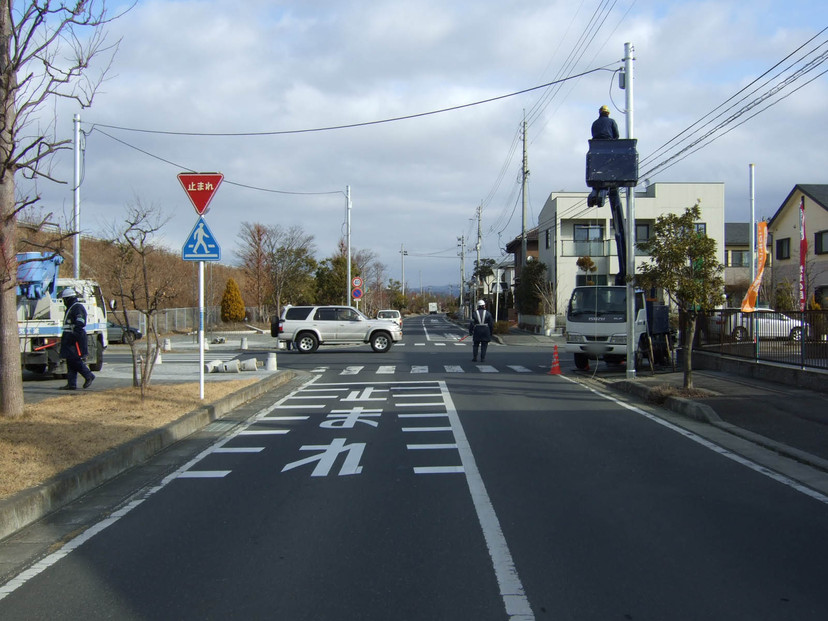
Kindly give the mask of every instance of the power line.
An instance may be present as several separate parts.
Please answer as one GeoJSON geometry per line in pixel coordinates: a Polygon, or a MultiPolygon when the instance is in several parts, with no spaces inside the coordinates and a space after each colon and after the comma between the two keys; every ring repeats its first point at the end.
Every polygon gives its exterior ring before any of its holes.
{"type": "Polygon", "coordinates": [[[94,126],[124,131],[165,135],[209,137],[245,137],[287,135],[339,130],[364,127],[413,119],[450,112],[485,104],[513,97],[551,86],[572,79],[576,79],[597,72],[606,70],[605,66],[585,71],[579,74],[525,89],[473,102],[430,111],[378,120],[348,124],[292,130],[267,131],[263,132],[240,132],[236,133],[224,132],[213,133],[209,132],[191,132],[156,130],[124,127],[98,123],[94,126]]]}

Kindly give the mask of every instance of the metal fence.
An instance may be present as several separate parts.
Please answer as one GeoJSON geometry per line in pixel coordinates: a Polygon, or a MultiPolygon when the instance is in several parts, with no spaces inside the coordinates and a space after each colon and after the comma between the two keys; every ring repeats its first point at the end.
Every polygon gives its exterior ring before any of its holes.
{"type": "Polygon", "coordinates": [[[744,313],[739,309],[723,309],[707,313],[698,320],[694,349],[701,349],[708,352],[748,359],[755,361],[783,363],[804,368],[828,369],[828,311],[787,311],[783,313],[767,309],[760,309],[751,313],[744,313]]]}
{"type": "MultiPolygon", "coordinates": [[[[175,333],[197,333],[199,321],[199,309],[195,306],[185,308],[160,309],[152,318],[156,329],[160,334],[175,333]]],[[[204,313],[204,327],[206,332],[216,331],[222,327],[220,306],[205,306],[204,313]]],[[[129,325],[138,328],[143,334],[147,334],[146,317],[138,311],[129,310],[127,314],[129,319],[129,325]]],[[[257,308],[246,308],[248,321],[259,323],[269,321],[267,317],[261,318],[257,308]]],[[[117,311],[115,315],[123,316],[122,311],[117,311]]]]}

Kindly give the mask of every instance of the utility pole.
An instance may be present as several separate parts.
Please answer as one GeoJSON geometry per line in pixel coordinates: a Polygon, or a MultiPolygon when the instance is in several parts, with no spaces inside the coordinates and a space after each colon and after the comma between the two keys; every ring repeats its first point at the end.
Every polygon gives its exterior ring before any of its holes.
{"type": "Polygon", "coordinates": [[[476,254],[475,279],[474,294],[474,305],[472,310],[476,309],[478,288],[478,284],[480,279],[480,257],[481,241],[482,237],[481,232],[481,224],[482,204],[477,209],[477,231],[476,254]]]}
{"type": "Polygon", "coordinates": [[[351,307],[352,304],[351,281],[352,280],[351,273],[351,203],[350,188],[349,184],[346,188],[346,207],[347,251],[347,269],[346,292],[346,304],[351,307]]]}
{"type": "Polygon", "coordinates": [[[400,252],[401,256],[402,288],[402,296],[405,304],[405,270],[404,266],[405,264],[404,257],[408,254],[404,248],[404,244],[401,244],[401,248],[400,252]]]}
{"type": "Polygon", "coordinates": [[[465,239],[463,234],[458,239],[459,245],[461,249],[460,252],[461,265],[460,274],[460,286],[459,290],[460,292],[459,307],[461,311],[461,318],[465,320],[465,303],[464,305],[465,297],[465,268],[464,264],[465,254],[465,239]]]}
{"type": "MultiPolygon", "coordinates": [[[[635,364],[635,350],[639,343],[634,343],[635,335],[635,287],[634,283],[635,271],[635,259],[636,235],[634,197],[634,188],[626,187],[627,207],[626,222],[627,230],[627,277],[626,294],[627,298],[626,379],[635,379],[636,375],[635,364]]],[[[629,41],[625,44],[624,65],[624,86],[626,94],[626,132],[628,140],[633,138],[633,59],[634,46],[629,41]]]]}
{"type": "Polygon", "coordinates": [[[80,127],[81,119],[80,114],[75,114],[73,118],[74,132],[74,186],[73,190],[74,200],[74,221],[73,225],[74,233],[74,279],[80,279],[80,180],[81,162],[80,127]]]}
{"type": "Polygon", "coordinates": [[[522,124],[523,146],[523,154],[521,175],[522,179],[522,229],[521,252],[522,252],[521,265],[525,265],[527,261],[528,248],[526,223],[527,215],[526,186],[529,172],[528,169],[527,148],[525,110],[524,113],[524,119],[522,124]]]}

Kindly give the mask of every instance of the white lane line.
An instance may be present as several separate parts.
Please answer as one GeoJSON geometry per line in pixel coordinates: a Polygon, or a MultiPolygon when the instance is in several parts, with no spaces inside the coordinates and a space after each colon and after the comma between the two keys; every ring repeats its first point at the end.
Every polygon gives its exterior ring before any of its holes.
{"type": "Polygon", "coordinates": [[[200,479],[205,478],[222,478],[228,475],[231,472],[228,470],[222,470],[220,471],[186,471],[179,474],[177,478],[196,478],[200,479]]]}
{"type": "Polygon", "coordinates": [[[402,432],[441,432],[452,431],[452,427],[415,427],[411,428],[402,428],[402,432]]]}
{"type": "Polygon", "coordinates": [[[239,432],[238,436],[253,436],[276,435],[283,435],[287,434],[291,430],[283,429],[276,429],[272,430],[246,430],[239,432]]]}
{"type": "Polygon", "coordinates": [[[467,482],[488,549],[507,614],[512,621],[529,621],[535,618],[528,601],[498,519],[486,489],[452,399],[445,382],[440,381],[445,404],[465,474],[467,482]]]}
{"type": "Polygon", "coordinates": [[[623,401],[611,395],[602,393],[575,380],[562,375],[562,378],[574,384],[578,384],[591,392],[682,435],[687,438],[715,452],[793,489],[822,503],[828,505],[828,495],[821,493],[806,486],[797,481],[720,446],[709,440],[690,431],[623,401]]]}
{"type": "Polygon", "coordinates": [[[317,404],[319,405],[311,404],[300,404],[294,405],[280,404],[278,409],[321,409],[326,406],[323,404],[317,404]]]}
{"type": "Polygon", "coordinates": [[[213,452],[219,454],[250,453],[257,453],[263,451],[265,447],[222,447],[214,450],[213,452]]]}
{"type": "Polygon", "coordinates": [[[415,474],[442,474],[465,473],[463,466],[427,466],[425,467],[414,467],[413,470],[415,474]]]}
{"type": "Polygon", "coordinates": [[[407,445],[407,449],[412,450],[433,450],[454,449],[458,448],[456,443],[446,443],[444,444],[411,444],[407,445]]]}
{"type": "Polygon", "coordinates": [[[427,344],[423,342],[419,342],[414,344],[416,346],[424,346],[427,344]]]}
{"type": "Polygon", "coordinates": [[[435,342],[434,345],[438,347],[443,346],[447,345],[446,344],[445,342],[435,342]]]}
{"type": "Polygon", "coordinates": [[[258,420],[265,421],[301,421],[308,420],[310,416],[286,416],[276,415],[274,416],[268,416],[262,417],[258,420]]]}
{"type": "Polygon", "coordinates": [[[398,418],[423,418],[444,417],[448,417],[447,413],[421,413],[397,414],[398,418]]]}
{"type": "Polygon", "coordinates": [[[396,407],[440,407],[444,404],[440,402],[433,403],[421,402],[419,403],[395,403],[396,407]]]}

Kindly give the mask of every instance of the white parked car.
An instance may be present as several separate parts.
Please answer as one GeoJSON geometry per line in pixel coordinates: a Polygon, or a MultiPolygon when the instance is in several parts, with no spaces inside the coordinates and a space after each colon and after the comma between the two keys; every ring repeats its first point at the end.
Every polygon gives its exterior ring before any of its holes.
{"type": "Polygon", "coordinates": [[[810,335],[810,325],[800,320],[792,318],[778,311],[767,309],[758,309],[751,313],[743,312],[739,309],[723,309],[711,322],[711,328],[714,333],[723,332],[726,337],[730,337],[737,342],[751,340],[752,330],[761,339],[789,339],[795,341],[801,341],[804,335],[810,335]]]}

